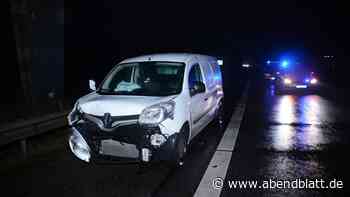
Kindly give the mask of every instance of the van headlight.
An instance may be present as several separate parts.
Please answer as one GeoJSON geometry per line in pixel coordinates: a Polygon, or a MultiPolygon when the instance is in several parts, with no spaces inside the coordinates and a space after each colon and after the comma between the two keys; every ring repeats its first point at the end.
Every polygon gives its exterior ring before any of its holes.
{"type": "Polygon", "coordinates": [[[311,84],[315,84],[319,82],[318,81],[316,78],[312,78],[310,81],[311,84]]]}
{"type": "Polygon", "coordinates": [[[285,78],[284,80],[284,84],[292,84],[293,81],[289,78],[285,78]]]}
{"type": "Polygon", "coordinates": [[[90,148],[87,143],[83,137],[79,132],[74,129],[69,139],[69,145],[71,150],[75,156],[82,160],[89,163],[91,155],[90,152],[90,148]]]}
{"type": "Polygon", "coordinates": [[[175,102],[173,101],[167,101],[169,102],[158,103],[160,104],[153,105],[144,109],[140,114],[138,122],[141,124],[156,125],[169,118],[172,119],[173,119],[175,104],[175,102]]]}

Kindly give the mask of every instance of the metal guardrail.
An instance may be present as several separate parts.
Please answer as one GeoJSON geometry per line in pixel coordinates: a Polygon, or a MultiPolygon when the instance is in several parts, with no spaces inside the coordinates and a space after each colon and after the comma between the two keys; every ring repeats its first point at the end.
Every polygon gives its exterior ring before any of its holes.
{"type": "Polygon", "coordinates": [[[66,112],[61,112],[44,116],[21,122],[17,122],[4,125],[0,128],[0,146],[6,145],[19,140],[21,148],[21,152],[25,158],[27,154],[27,138],[42,134],[56,129],[64,127],[68,125],[66,117],[70,111],[64,111],[66,112]]]}

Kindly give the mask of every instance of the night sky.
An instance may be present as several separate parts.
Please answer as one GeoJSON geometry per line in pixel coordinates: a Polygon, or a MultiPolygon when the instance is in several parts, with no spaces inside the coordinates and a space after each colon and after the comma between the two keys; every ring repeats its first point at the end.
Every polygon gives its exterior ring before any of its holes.
{"type": "Polygon", "coordinates": [[[224,57],[229,57],[231,62],[237,66],[243,61],[247,60],[258,64],[269,58],[276,58],[282,53],[289,52],[302,55],[311,59],[330,54],[337,56],[338,62],[346,60],[347,47],[349,43],[347,24],[349,18],[344,5],[317,2],[313,3],[288,3],[284,1],[277,3],[236,3],[229,5],[219,5],[214,2],[205,5],[201,4],[191,5],[173,1],[162,5],[146,4],[129,5],[108,1],[88,2],[84,1],[73,5],[65,4],[65,72],[66,82],[71,83],[78,75],[82,86],[89,77],[101,80],[111,67],[113,63],[129,57],[145,54],[163,52],[195,52],[224,57]],[[80,71],[84,68],[85,72],[80,71]]]}

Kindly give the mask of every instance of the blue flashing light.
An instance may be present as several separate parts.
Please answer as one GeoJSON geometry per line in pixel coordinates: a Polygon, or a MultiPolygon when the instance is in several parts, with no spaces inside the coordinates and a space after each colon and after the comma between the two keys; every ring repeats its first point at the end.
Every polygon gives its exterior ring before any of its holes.
{"type": "Polygon", "coordinates": [[[283,63],[280,65],[284,68],[287,68],[289,64],[289,62],[285,60],[281,62],[283,63]]]}
{"type": "Polygon", "coordinates": [[[271,61],[269,60],[265,63],[270,64],[271,64],[271,61]]]}
{"type": "Polygon", "coordinates": [[[219,80],[222,78],[218,75],[214,75],[214,80],[218,81],[219,80]]]}

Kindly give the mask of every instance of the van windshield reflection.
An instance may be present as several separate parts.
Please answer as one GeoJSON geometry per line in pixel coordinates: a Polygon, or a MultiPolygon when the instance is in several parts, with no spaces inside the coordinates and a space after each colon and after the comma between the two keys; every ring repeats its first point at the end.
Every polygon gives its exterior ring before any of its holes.
{"type": "Polygon", "coordinates": [[[141,62],[121,64],[117,66],[110,73],[106,78],[100,87],[97,93],[101,94],[120,95],[127,95],[150,96],[165,96],[178,94],[181,92],[182,88],[184,72],[184,63],[172,62],[165,62],[154,61],[150,62],[141,62]]]}

